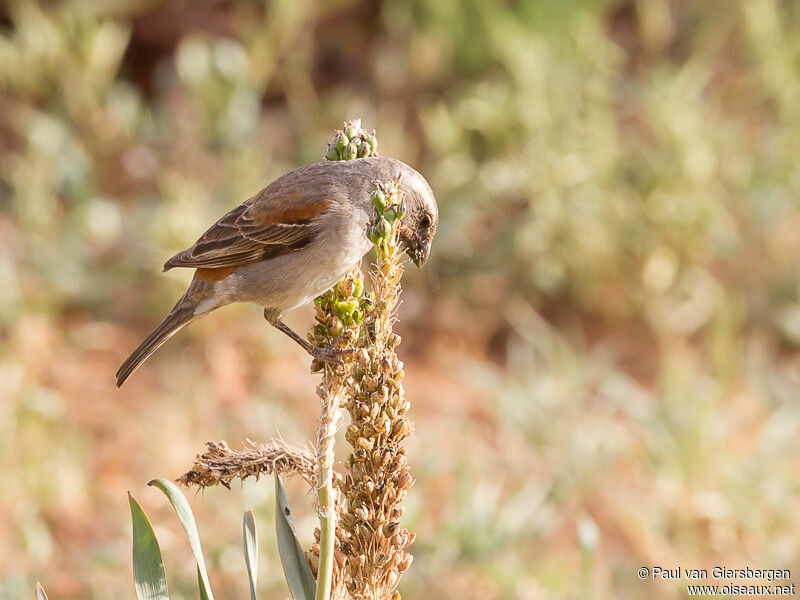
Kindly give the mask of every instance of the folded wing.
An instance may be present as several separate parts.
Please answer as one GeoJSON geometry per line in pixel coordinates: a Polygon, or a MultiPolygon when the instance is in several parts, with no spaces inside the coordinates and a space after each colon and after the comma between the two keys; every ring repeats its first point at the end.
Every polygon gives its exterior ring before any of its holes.
{"type": "Polygon", "coordinates": [[[269,186],[244,203],[231,210],[206,231],[194,245],[170,258],[164,265],[165,271],[175,267],[210,268],[235,266],[273,258],[302,248],[310,243],[318,230],[319,217],[325,212],[331,202],[327,198],[299,191],[284,193],[269,186]]]}

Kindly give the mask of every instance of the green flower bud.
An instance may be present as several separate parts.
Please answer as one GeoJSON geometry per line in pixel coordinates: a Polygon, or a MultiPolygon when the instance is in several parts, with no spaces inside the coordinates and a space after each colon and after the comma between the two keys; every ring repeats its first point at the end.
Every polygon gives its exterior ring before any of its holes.
{"type": "Polygon", "coordinates": [[[341,152],[348,145],[350,141],[346,135],[342,131],[338,131],[334,139],[334,143],[337,149],[341,152]]]}
{"type": "Polygon", "coordinates": [[[361,279],[355,279],[354,283],[354,287],[352,295],[357,298],[361,296],[363,292],[363,283],[361,279]]]}
{"type": "Polygon", "coordinates": [[[357,148],[352,142],[342,151],[341,155],[343,160],[351,160],[357,158],[357,148]]]}
{"type": "Polygon", "coordinates": [[[348,320],[352,318],[352,313],[356,310],[357,306],[356,302],[352,300],[348,300],[337,303],[337,308],[344,320],[348,320]]]}
{"type": "Polygon", "coordinates": [[[361,310],[359,309],[355,309],[352,314],[352,318],[353,320],[356,324],[360,324],[361,323],[363,318],[363,314],[361,310]]]}
{"type": "Polygon", "coordinates": [[[405,216],[406,212],[405,205],[406,204],[402,203],[396,207],[397,217],[398,219],[402,219],[405,216]]]}
{"type": "Polygon", "coordinates": [[[396,208],[393,206],[384,211],[384,215],[386,219],[389,223],[392,223],[398,219],[398,213],[396,208]]]}
{"type": "Polygon", "coordinates": [[[358,148],[358,158],[363,158],[371,156],[370,151],[369,145],[365,143],[362,143],[358,148]]]}
{"type": "Polygon", "coordinates": [[[376,226],[376,230],[380,238],[387,238],[391,231],[391,226],[387,220],[382,216],[376,226]]]}
{"type": "Polygon", "coordinates": [[[330,161],[336,161],[341,160],[340,154],[336,147],[337,146],[330,145],[325,155],[325,158],[330,161]]]}
{"type": "Polygon", "coordinates": [[[374,155],[377,149],[378,142],[376,137],[373,133],[373,135],[369,137],[367,141],[370,147],[370,151],[371,155],[374,155]]]}
{"type": "Polygon", "coordinates": [[[386,206],[386,198],[384,193],[380,190],[376,189],[371,194],[371,199],[374,207],[379,213],[383,212],[386,206]]]}
{"type": "Polygon", "coordinates": [[[376,226],[371,226],[368,228],[367,235],[368,239],[374,244],[376,244],[380,241],[381,237],[377,230],[376,226]]]}
{"type": "Polygon", "coordinates": [[[357,137],[359,132],[357,128],[351,124],[352,125],[348,125],[345,129],[344,132],[347,137],[352,140],[353,138],[357,137]]]}

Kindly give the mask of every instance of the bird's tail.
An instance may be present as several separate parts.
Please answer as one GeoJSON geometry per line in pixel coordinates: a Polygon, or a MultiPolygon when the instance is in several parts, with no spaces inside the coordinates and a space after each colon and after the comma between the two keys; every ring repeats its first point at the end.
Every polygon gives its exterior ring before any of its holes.
{"type": "Polygon", "coordinates": [[[163,320],[141,343],[120,367],[116,374],[116,384],[119,388],[140,365],[167,341],[171,337],[185,326],[204,314],[195,314],[196,303],[188,300],[188,291],[163,320]]]}

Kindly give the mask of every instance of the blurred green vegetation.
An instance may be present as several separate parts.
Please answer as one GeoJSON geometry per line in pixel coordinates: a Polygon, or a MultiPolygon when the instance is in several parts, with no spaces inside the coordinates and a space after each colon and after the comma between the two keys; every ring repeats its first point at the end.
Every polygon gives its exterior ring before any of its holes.
{"type": "MultiPolygon", "coordinates": [[[[640,565],[792,567],[800,553],[800,435],[800,175],[800,4],[782,0],[488,1],[483,0],[192,2],[10,2],[0,7],[0,462],[0,598],[29,597],[38,578],[54,599],[132,595],[125,490],[132,489],[159,527],[163,526],[141,486],[154,476],[178,476],[206,439],[265,439],[277,429],[294,444],[310,439],[316,406],[303,355],[260,323],[256,309],[229,309],[188,329],[161,351],[121,393],[112,388],[117,364],[179,295],[187,273],[159,274],[163,260],[191,243],[214,219],[282,173],[320,158],[331,130],[354,115],[378,130],[382,153],[404,159],[427,176],[441,204],[441,227],[428,268],[407,274],[401,325],[416,434],[410,460],[419,482],[409,498],[408,525],[418,531],[414,565],[403,580],[405,596],[417,598],[671,598],[685,594],[677,584],[637,580],[640,565]]],[[[215,489],[192,501],[202,529],[217,544],[208,560],[220,595],[247,594],[238,552],[238,519],[244,504],[254,505],[260,522],[269,522],[271,489],[263,483],[230,493],[215,489]]],[[[187,556],[168,570],[180,579],[170,588],[189,597],[195,583],[190,556],[178,533],[158,532],[166,557],[187,556]]],[[[264,598],[284,595],[273,544],[262,531],[264,598]]],[[[314,520],[297,523],[308,534],[314,520]]]]}

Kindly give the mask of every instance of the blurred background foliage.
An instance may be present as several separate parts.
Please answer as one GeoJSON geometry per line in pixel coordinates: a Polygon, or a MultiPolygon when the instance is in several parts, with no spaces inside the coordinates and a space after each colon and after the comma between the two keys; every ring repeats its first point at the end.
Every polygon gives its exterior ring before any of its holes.
{"type": "MultiPolygon", "coordinates": [[[[180,333],[118,393],[112,375],[130,349],[175,301],[190,274],[159,271],[164,259],[192,243],[213,220],[280,174],[321,158],[330,130],[356,115],[378,131],[381,153],[401,158],[426,174],[440,201],[442,217],[432,259],[424,271],[407,273],[400,319],[416,433],[410,458],[418,482],[408,501],[407,524],[418,532],[414,564],[401,585],[409,598],[671,598],[685,594],[676,583],[638,581],[635,572],[642,565],[793,567],[800,552],[800,359],[800,78],[800,5],[790,0],[540,0],[225,1],[151,0],[38,2],[10,0],[0,7],[0,242],[0,599],[29,597],[38,578],[53,598],[132,597],[126,489],[134,492],[157,524],[175,597],[195,597],[192,558],[164,503],[142,486],[154,476],[177,477],[207,439],[267,439],[277,430],[293,444],[310,440],[317,406],[306,356],[264,324],[256,307],[229,308],[180,333]]],[[[271,523],[271,483],[263,482],[231,491],[213,489],[193,501],[220,596],[247,595],[238,546],[241,508],[253,505],[260,523],[271,523]]],[[[261,531],[263,597],[286,597],[270,530],[261,531]]],[[[314,514],[297,509],[299,529],[310,539],[314,514]]],[[[310,326],[310,313],[299,311],[289,319],[299,328],[310,326]]],[[[293,502],[308,505],[298,486],[293,502]]]]}

